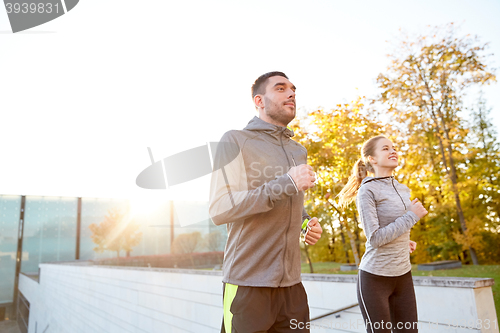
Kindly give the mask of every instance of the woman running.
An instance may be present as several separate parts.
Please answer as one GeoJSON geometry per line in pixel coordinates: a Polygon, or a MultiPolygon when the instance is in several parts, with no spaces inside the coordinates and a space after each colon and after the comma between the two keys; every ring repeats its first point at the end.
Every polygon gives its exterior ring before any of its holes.
{"type": "Polygon", "coordinates": [[[361,157],[355,164],[347,184],[339,194],[341,207],[345,207],[356,198],[356,205],[366,237],[366,250],[362,258],[359,268],[357,295],[360,308],[368,333],[413,332],[418,332],[417,321],[418,323],[416,302],[412,278],[409,252],[416,248],[416,243],[409,240],[410,230],[418,221],[428,213],[418,199],[410,200],[410,191],[408,187],[398,182],[392,175],[398,164],[398,155],[391,141],[384,136],[376,136],[363,143],[361,157]]]}

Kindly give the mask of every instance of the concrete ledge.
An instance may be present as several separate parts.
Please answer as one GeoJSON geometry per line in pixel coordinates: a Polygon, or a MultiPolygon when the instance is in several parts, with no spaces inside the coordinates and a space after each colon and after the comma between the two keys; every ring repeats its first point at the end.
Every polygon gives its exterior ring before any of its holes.
{"type": "Polygon", "coordinates": [[[210,270],[189,269],[173,268],[167,268],[145,267],[139,267],[119,266],[93,265],[92,267],[96,268],[117,269],[127,270],[144,271],[164,272],[184,274],[208,275],[219,276],[223,276],[222,271],[210,270]]]}
{"type": "Polygon", "coordinates": [[[494,283],[494,278],[481,278],[459,277],[440,277],[418,276],[413,276],[414,286],[428,286],[443,287],[466,288],[479,288],[492,286],[494,283]]]}
{"type": "Polygon", "coordinates": [[[462,264],[460,261],[456,260],[446,260],[444,261],[440,261],[428,263],[420,264],[418,266],[418,270],[431,271],[435,270],[448,269],[462,268],[462,264]]]}
{"type": "Polygon", "coordinates": [[[26,276],[27,277],[28,277],[37,282],[39,282],[39,276],[38,272],[34,272],[30,273],[31,272],[24,273],[23,272],[19,273],[26,276]]]}
{"type": "Polygon", "coordinates": [[[69,261],[61,261],[47,262],[43,262],[39,264],[50,264],[61,265],[80,266],[90,266],[94,265],[94,262],[91,260],[73,260],[69,261]]]}
{"type": "MultiPolygon", "coordinates": [[[[415,286],[451,287],[456,288],[479,288],[492,286],[494,283],[494,279],[490,278],[480,278],[458,277],[439,277],[417,276],[413,276],[413,281],[415,286]]],[[[334,282],[353,283],[357,283],[357,275],[329,274],[308,274],[302,273],[302,280],[307,281],[323,281],[334,282]]]]}
{"type": "Polygon", "coordinates": [[[358,270],[358,265],[354,264],[344,264],[340,266],[340,270],[343,271],[353,271],[358,270]]]}
{"type": "MultiPolygon", "coordinates": [[[[479,288],[492,286],[494,283],[494,279],[490,278],[449,277],[413,276],[413,281],[415,286],[453,287],[454,288],[479,288]]],[[[115,269],[125,270],[144,271],[165,272],[183,274],[208,275],[215,276],[223,276],[222,271],[192,269],[141,267],[93,265],[92,265],[92,267],[98,268],[115,269]]],[[[303,281],[322,281],[329,282],[352,283],[357,283],[358,276],[353,274],[317,274],[303,273],[301,275],[303,281]]],[[[62,264],[63,265],[71,265],[69,262],[62,264]]],[[[62,265],[59,263],[53,263],[57,265],[62,265]]],[[[47,265],[47,263],[43,264],[39,266],[47,265]]],[[[82,264],[74,264],[79,266],[82,264]]]]}
{"type": "Polygon", "coordinates": [[[339,274],[317,274],[303,273],[302,276],[302,280],[305,281],[317,281],[334,282],[353,283],[357,283],[357,275],[339,274]]]}

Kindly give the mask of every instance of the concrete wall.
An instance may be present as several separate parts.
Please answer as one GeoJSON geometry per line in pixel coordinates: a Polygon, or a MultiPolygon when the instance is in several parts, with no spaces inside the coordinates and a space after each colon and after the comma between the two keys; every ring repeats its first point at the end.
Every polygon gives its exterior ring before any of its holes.
{"type": "MultiPolygon", "coordinates": [[[[222,293],[221,272],[193,270],[133,268],[102,266],[94,266],[85,263],[41,264],[39,282],[21,274],[19,289],[30,303],[29,332],[62,332],[81,333],[104,332],[109,333],[140,332],[152,333],[183,332],[219,332],[222,318],[222,293]]],[[[492,279],[429,278],[414,277],[420,322],[438,323],[429,330],[424,329],[420,332],[477,332],[498,333],[498,321],[495,326],[496,316],[491,289],[492,279]],[[451,329],[446,325],[454,320],[458,323],[464,319],[469,322],[490,319],[490,329],[451,329]]],[[[343,320],[359,320],[359,313],[347,313],[340,319],[330,313],[356,304],[356,276],[344,275],[303,274],[303,282],[308,294],[311,318],[343,320]]],[[[336,330],[316,329],[312,332],[332,332],[336,330]]],[[[353,332],[363,332],[363,327],[347,330],[353,332]]]]}
{"type": "MultiPolygon", "coordinates": [[[[419,332],[439,332],[472,333],[476,332],[493,333],[499,332],[491,286],[494,280],[479,278],[427,277],[413,277],[417,302],[419,325],[419,332]]],[[[365,332],[363,321],[359,308],[351,305],[357,303],[356,294],[356,276],[311,274],[303,274],[303,282],[308,294],[312,323],[312,332],[316,333],[345,332],[365,332]],[[330,315],[327,309],[337,309],[348,306],[350,309],[330,315]]]]}
{"type": "Polygon", "coordinates": [[[459,332],[466,332],[478,331],[492,333],[499,333],[498,325],[491,287],[492,283],[491,279],[427,277],[414,277],[415,288],[419,317],[419,321],[428,323],[427,327],[432,327],[432,331],[439,330],[443,330],[459,332]]]}
{"type": "Polygon", "coordinates": [[[48,332],[95,333],[156,332],[216,332],[220,331],[221,315],[221,278],[219,272],[200,271],[196,274],[181,270],[128,268],[56,264],[41,264],[40,283],[35,288],[36,282],[25,276],[20,277],[20,290],[30,303],[29,333],[35,333],[35,324],[38,332],[43,332],[49,326],[48,332]]]}

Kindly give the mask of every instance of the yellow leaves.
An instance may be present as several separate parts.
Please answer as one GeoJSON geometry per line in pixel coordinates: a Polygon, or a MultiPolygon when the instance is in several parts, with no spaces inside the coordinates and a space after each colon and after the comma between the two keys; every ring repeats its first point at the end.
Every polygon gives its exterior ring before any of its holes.
{"type": "Polygon", "coordinates": [[[138,231],[140,226],[132,220],[129,214],[129,209],[127,208],[125,212],[122,212],[118,209],[110,209],[102,222],[98,224],[93,223],[88,227],[92,232],[91,237],[94,243],[98,245],[94,250],[97,252],[102,252],[106,250],[113,251],[118,253],[122,250],[131,251],[131,248],[139,244],[142,238],[142,233],[138,231]]]}
{"type": "Polygon", "coordinates": [[[464,249],[473,248],[480,251],[483,247],[481,232],[484,230],[485,223],[479,217],[475,216],[466,223],[468,229],[463,233],[457,231],[453,233],[453,237],[458,244],[463,245],[464,249]]]}

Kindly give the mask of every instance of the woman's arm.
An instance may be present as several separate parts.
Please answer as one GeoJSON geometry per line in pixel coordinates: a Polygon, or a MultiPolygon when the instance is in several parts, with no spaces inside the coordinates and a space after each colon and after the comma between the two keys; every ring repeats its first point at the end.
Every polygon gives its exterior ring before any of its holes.
{"type": "Polygon", "coordinates": [[[374,195],[370,190],[364,189],[359,191],[357,198],[357,206],[361,221],[362,221],[367,239],[374,248],[380,247],[392,241],[411,229],[418,221],[419,217],[413,212],[409,211],[402,216],[398,218],[393,222],[384,227],[380,227],[374,195]]]}

